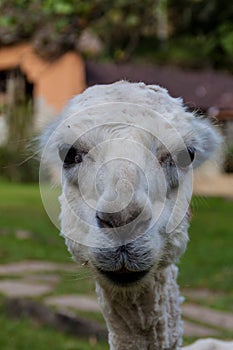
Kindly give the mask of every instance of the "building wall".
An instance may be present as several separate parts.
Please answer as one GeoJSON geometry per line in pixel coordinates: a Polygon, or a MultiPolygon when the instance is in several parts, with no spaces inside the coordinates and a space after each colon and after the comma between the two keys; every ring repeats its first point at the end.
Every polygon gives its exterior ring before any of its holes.
{"type": "Polygon", "coordinates": [[[30,44],[22,44],[0,49],[0,70],[8,70],[16,68],[20,68],[30,82],[34,84],[34,89],[33,93],[34,97],[35,105],[36,127],[40,128],[59,113],[70,98],[84,90],[86,86],[85,69],[83,60],[76,52],[68,52],[57,60],[50,62],[44,60],[37,55],[30,44]]]}

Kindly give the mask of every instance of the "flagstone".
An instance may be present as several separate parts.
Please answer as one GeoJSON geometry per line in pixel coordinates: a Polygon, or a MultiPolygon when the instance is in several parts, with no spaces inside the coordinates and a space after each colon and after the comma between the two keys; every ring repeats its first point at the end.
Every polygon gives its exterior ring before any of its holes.
{"type": "Polygon", "coordinates": [[[96,299],[78,295],[62,295],[58,296],[54,296],[48,297],[44,300],[46,304],[55,306],[61,308],[69,308],[78,310],[83,311],[100,311],[100,309],[96,299]]]}
{"type": "Polygon", "coordinates": [[[194,304],[188,303],[182,305],[182,313],[184,317],[202,322],[207,324],[210,326],[218,327],[224,329],[232,331],[233,329],[233,316],[232,314],[221,311],[214,310],[209,308],[194,304]]]}
{"type": "Polygon", "coordinates": [[[197,337],[201,337],[218,336],[219,334],[219,332],[217,330],[204,326],[196,324],[186,320],[184,320],[183,323],[184,336],[189,337],[193,336],[197,337]]]}
{"type": "Polygon", "coordinates": [[[20,280],[1,280],[0,283],[0,293],[1,293],[9,297],[33,297],[42,296],[52,291],[53,290],[53,286],[48,284],[30,283],[26,281],[20,280]]]}
{"type": "Polygon", "coordinates": [[[57,263],[42,261],[22,261],[20,262],[5,264],[0,265],[0,276],[15,275],[29,273],[44,271],[57,271],[61,270],[66,271],[76,271],[74,270],[78,268],[73,264],[65,264],[57,263]]]}

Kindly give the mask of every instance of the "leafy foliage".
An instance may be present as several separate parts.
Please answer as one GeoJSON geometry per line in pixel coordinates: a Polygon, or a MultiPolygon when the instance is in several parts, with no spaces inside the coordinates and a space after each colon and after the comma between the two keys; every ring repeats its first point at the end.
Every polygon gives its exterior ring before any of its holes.
{"type": "Polygon", "coordinates": [[[233,8],[232,3],[227,0],[214,0],[210,1],[200,0],[168,0],[169,6],[170,22],[172,26],[172,31],[171,40],[179,37],[180,45],[184,50],[187,39],[191,42],[196,43],[196,54],[194,58],[200,54],[205,53],[204,61],[203,64],[211,65],[217,68],[226,67],[232,70],[233,48],[233,26],[232,22],[233,14],[233,8]]]}
{"type": "Polygon", "coordinates": [[[0,146],[0,160],[1,178],[7,179],[14,182],[34,182],[38,181],[39,163],[38,159],[33,159],[31,154],[25,150],[24,152],[18,152],[6,146],[0,146]]]}
{"type": "Polygon", "coordinates": [[[33,136],[34,125],[33,110],[33,106],[30,94],[27,94],[26,81],[24,76],[18,68],[9,72],[6,82],[6,89],[8,97],[6,104],[1,106],[1,110],[7,125],[7,132],[6,143],[2,143],[0,147],[0,163],[1,177],[6,178],[9,180],[18,182],[23,181],[23,182],[38,181],[38,170],[39,164],[36,159],[31,159],[33,154],[32,150],[27,149],[32,146],[31,140],[33,136]],[[31,161],[26,161],[28,157],[31,161]]]}
{"type": "Polygon", "coordinates": [[[35,1],[25,0],[2,0],[0,6],[0,44],[9,44],[30,38],[33,41],[35,49],[45,58],[55,58],[69,49],[77,49],[79,46],[78,39],[82,32],[89,28],[99,36],[103,40],[106,51],[114,57],[125,52],[129,55],[137,43],[138,39],[141,35],[151,35],[155,33],[156,11],[158,1],[154,0],[147,0],[140,2],[129,0],[116,0],[113,5],[112,1],[98,0],[81,0],[77,1],[73,0],[68,1],[60,0],[55,1],[47,0],[39,0],[35,1]]]}
{"type": "Polygon", "coordinates": [[[125,60],[137,56],[143,46],[142,58],[150,58],[154,61],[165,63],[171,63],[196,67],[211,66],[215,68],[227,68],[232,71],[233,47],[233,7],[231,1],[225,0],[215,0],[211,1],[199,0],[146,0],[142,1],[130,0],[115,0],[114,2],[106,0],[59,0],[55,1],[49,0],[1,0],[0,5],[0,45],[6,45],[25,40],[31,40],[37,53],[47,59],[54,59],[71,49],[93,56],[101,53],[103,57],[115,60],[125,60]],[[80,45],[80,41],[87,30],[102,43],[101,50],[89,50],[88,45],[91,46],[90,37],[86,38],[86,45],[80,45]]]}
{"type": "Polygon", "coordinates": [[[224,168],[225,172],[228,173],[233,173],[233,145],[231,145],[227,150],[225,157],[224,168]]]}

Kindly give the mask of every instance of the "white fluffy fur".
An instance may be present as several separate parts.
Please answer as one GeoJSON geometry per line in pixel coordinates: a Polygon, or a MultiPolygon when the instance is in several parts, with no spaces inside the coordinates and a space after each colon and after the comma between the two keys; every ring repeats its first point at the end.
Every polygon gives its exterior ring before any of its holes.
{"type": "MultiPolygon", "coordinates": [[[[109,341],[111,350],[140,349],[181,350],[182,338],[182,329],[180,319],[179,296],[176,280],[176,267],[173,265],[185,250],[188,239],[189,204],[192,190],[192,166],[181,168],[175,168],[169,153],[176,159],[177,154],[188,147],[194,147],[196,152],[193,167],[197,167],[212,155],[220,143],[220,137],[208,120],[196,116],[186,111],[181,100],[170,97],[166,90],[154,85],[147,86],[142,83],[130,83],[123,81],[114,84],[91,87],[82,94],[72,99],[59,118],[48,127],[41,139],[45,149],[43,157],[49,164],[62,167],[62,163],[58,156],[58,149],[65,144],[73,145],[82,154],[83,162],[64,169],[62,178],[61,213],[62,232],[69,250],[76,261],[82,263],[88,263],[96,281],[98,298],[109,330],[109,341]],[[123,266],[133,272],[149,270],[145,277],[131,286],[121,286],[109,281],[99,270],[116,271],[123,266]],[[117,219],[127,223],[124,227],[112,230],[99,227],[96,221],[96,211],[108,213],[120,212],[117,219]],[[134,220],[128,223],[131,214],[140,210],[140,215],[134,220]],[[128,246],[127,254],[119,253],[118,246],[128,246]]],[[[190,350],[203,350],[199,347],[190,347],[190,350]]]]}
{"type": "Polygon", "coordinates": [[[233,348],[233,341],[226,342],[210,338],[206,339],[202,339],[197,341],[191,345],[188,346],[183,348],[183,350],[232,350],[233,348]]]}

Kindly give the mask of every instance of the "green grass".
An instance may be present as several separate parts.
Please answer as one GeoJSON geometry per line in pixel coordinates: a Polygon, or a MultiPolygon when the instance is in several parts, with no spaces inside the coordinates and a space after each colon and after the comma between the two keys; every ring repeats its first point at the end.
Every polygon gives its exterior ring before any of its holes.
{"type": "Polygon", "coordinates": [[[1,234],[1,241],[0,256],[1,262],[17,261],[23,259],[48,259],[52,261],[64,262],[70,261],[69,255],[64,247],[63,239],[59,237],[58,229],[54,226],[48,217],[43,207],[40,196],[39,187],[36,185],[11,184],[4,182],[0,182],[0,232],[6,232],[6,234],[1,234]],[[32,232],[32,239],[28,240],[21,240],[15,237],[15,230],[22,229],[32,232]]]}
{"type": "Polygon", "coordinates": [[[93,340],[88,341],[77,339],[77,337],[59,332],[48,326],[43,326],[24,318],[17,320],[8,319],[4,314],[4,311],[0,309],[0,326],[1,330],[0,335],[0,349],[9,350],[44,350],[48,349],[59,350],[107,350],[108,346],[106,342],[95,343],[93,340]]]}
{"type": "Polygon", "coordinates": [[[192,209],[193,215],[189,232],[190,240],[187,251],[182,258],[180,264],[180,274],[179,283],[184,287],[207,288],[227,292],[232,292],[232,286],[233,275],[232,264],[232,238],[233,216],[233,202],[218,198],[200,199],[202,198],[193,198],[192,209]]]}
{"type": "MultiPolygon", "coordinates": [[[[207,299],[193,300],[207,306],[229,311],[229,306],[233,304],[232,281],[232,238],[233,216],[233,202],[217,198],[193,198],[192,209],[193,216],[189,232],[190,240],[187,251],[181,259],[180,264],[179,283],[182,288],[206,288],[216,291],[215,295],[207,299]]],[[[70,263],[71,259],[57,228],[51,222],[42,206],[38,185],[31,185],[11,184],[4,182],[0,182],[0,255],[1,263],[13,262],[25,259],[41,260],[70,263]],[[20,229],[30,231],[32,236],[28,239],[19,239],[14,233],[20,229]]],[[[24,319],[18,321],[9,319],[1,312],[0,319],[0,349],[9,350],[53,349],[82,350],[91,349],[92,345],[87,341],[83,341],[69,335],[62,334],[48,327],[43,327],[24,319]]],[[[53,294],[83,294],[94,295],[94,284],[89,271],[85,267],[77,268],[77,271],[66,272],[60,271],[55,272],[60,275],[60,281],[55,288],[53,294]]],[[[83,312],[83,316],[103,322],[102,316],[97,313],[87,313],[83,312]]],[[[94,345],[92,349],[108,349],[107,344],[94,345]]]]}

